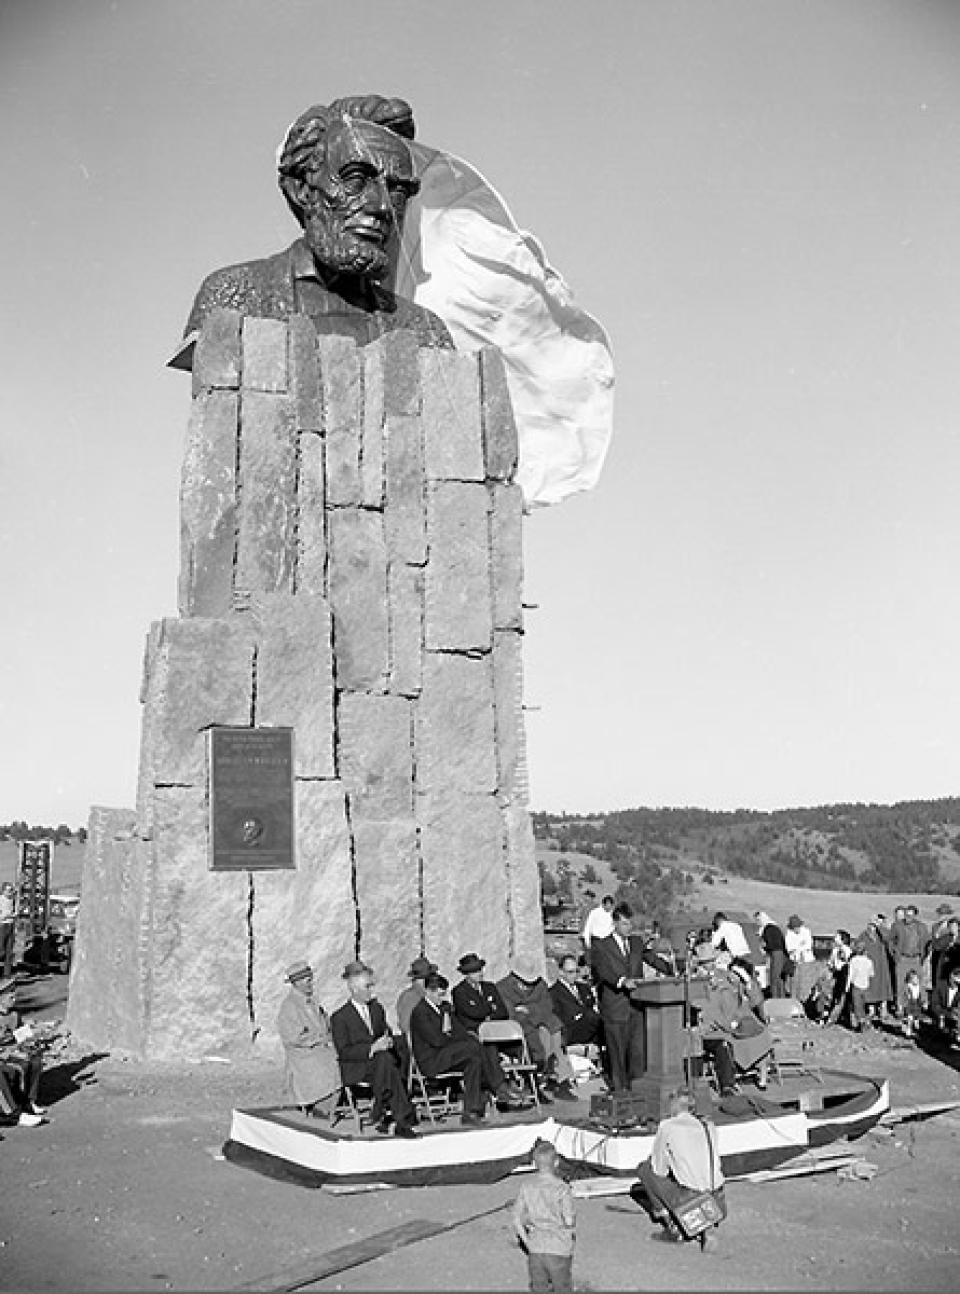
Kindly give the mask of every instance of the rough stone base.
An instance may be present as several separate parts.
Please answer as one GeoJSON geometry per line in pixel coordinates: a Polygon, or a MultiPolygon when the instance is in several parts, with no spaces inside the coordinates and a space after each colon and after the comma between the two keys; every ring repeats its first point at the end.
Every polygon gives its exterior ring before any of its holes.
{"type": "Polygon", "coordinates": [[[315,968],[318,997],[330,1009],[344,999],[343,966],[361,955],[378,973],[378,995],[391,1013],[412,959],[425,952],[453,979],[462,953],[480,952],[493,979],[504,974],[515,948],[543,959],[539,885],[526,797],[522,711],[521,495],[514,481],[517,439],[497,354],[419,353],[411,336],[393,333],[361,350],[347,337],[316,338],[308,321],[253,320],[213,311],[198,342],[181,499],[180,618],[156,622],[148,635],[141,695],[143,719],[136,811],[93,810],[68,1022],[89,1043],[155,1058],[279,1054],[275,1022],[290,961],[306,958],[315,968]],[[221,725],[294,729],[295,870],[211,872],[206,729],[221,725]]]}

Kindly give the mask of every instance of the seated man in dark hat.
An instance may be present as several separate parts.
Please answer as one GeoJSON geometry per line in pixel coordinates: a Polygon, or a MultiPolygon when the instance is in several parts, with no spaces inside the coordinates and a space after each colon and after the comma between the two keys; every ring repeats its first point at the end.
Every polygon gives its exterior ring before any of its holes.
{"type": "Polygon", "coordinates": [[[373,1090],[373,1111],[379,1133],[388,1133],[392,1118],[397,1137],[413,1138],[419,1135],[415,1128],[415,1112],[403,1080],[394,1037],[389,1030],[383,1006],[373,997],[374,972],[360,960],[347,965],[343,973],[350,999],[331,1015],[331,1028],[343,1083],[349,1085],[361,1083],[369,1084],[373,1090]]]}
{"type": "Polygon", "coordinates": [[[457,968],[464,978],[452,989],[452,999],[454,1012],[465,1028],[474,1034],[478,1033],[480,1024],[490,1020],[505,1020],[509,1018],[509,1013],[495,983],[482,979],[482,972],[487,962],[473,951],[460,957],[457,968]]]}
{"type": "Polygon", "coordinates": [[[422,955],[412,961],[408,974],[412,983],[398,995],[396,1006],[397,1021],[400,1031],[405,1037],[409,1035],[411,1014],[414,1008],[423,997],[426,977],[438,970],[438,966],[422,955]]]}
{"type": "Polygon", "coordinates": [[[499,1105],[509,1108],[520,1103],[518,1096],[507,1083],[498,1061],[459,1021],[445,997],[449,984],[445,977],[436,972],[426,976],[424,997],[413,1009],[410,1026],[412,1052],[420,1069],[427,1078],[452,1071],[461,1073],[463,1084],[463,1105],[462,1124],[477,1125],[483,1118],[485,1106],[483,1088],[492,1091],[499,1105]]]}
{"type": "Polygon", "coordinates": [[[317,1118],[328,1118],[340,1083],[337,1061],[331,1037],[329,1020],[313,996],[314,979],[311,967],[304,961],[295,961],[287,970],[286,979],[291,989],[281,1005],[277,1020],[277,1028],[285,1053],[285,1068],[288,1085],[294,1100],[307,1114],[317,1118]]]}

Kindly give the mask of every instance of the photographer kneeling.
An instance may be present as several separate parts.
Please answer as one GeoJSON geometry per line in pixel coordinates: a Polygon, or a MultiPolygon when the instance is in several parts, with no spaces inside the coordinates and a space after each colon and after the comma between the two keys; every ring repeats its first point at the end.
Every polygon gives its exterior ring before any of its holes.
{"type": "Polygon", "coordinates": [[[698,1238],[701,1248],[705,1247],[708,1230],[727,1216],[723,1188],[724,1182],[717,1145],[716,1131],[712,1123],[695,1115],[693,1098],[684,1090],[670,1096],[670,1117],[659,1123],[650,1158],[639,1165],[638,1180],[631,1188],[630,1194],[652,1219],[662,1225],[668,1237],[676,1241],[698,1238]]]}

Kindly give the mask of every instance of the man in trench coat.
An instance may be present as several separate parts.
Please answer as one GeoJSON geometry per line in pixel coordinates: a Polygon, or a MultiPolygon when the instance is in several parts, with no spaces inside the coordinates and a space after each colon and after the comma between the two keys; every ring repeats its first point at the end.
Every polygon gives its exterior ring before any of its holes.
{"type": "Polygon", "coordinates": [[[277,1028],[285,1053],[285,1073],[294,1102],[314,1117],[328,1118],[340,1084],[339,1068],[326,1014],[313,998],[313,972],[305,961],[296,961],[287,969],[286,978],[291,987],[281,1006],[277,1020],[277,1028]]]}

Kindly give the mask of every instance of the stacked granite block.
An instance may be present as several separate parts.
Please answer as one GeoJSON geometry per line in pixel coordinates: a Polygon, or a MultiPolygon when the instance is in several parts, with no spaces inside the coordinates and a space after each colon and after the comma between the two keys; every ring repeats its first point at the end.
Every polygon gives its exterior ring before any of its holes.
{"type": "Polygon", "coordinates": [[[109,994],[108,961],[87,934],[103,924],[105,866],[87,877],[69,1024],[80,1037],[154,1056],[233,1054],[277,1046],[273,1027],[288,962],[304,956],[315,966],[319,997],[329,1008],[342,1000],[341,967],[359,955],[378,972],[378,995],[390,1007],[414,957],[423,951],[451,975],[462,952],[479,951],[496,977],[516,947],[543,958],[539,887],[526,796],[521,690],[521,495],[515,482],[516,434],[500,354],[419,350],[411,333],[393,332],[361,350],[348,338],[318,335],[304,316],[281,322],[218,310],[208,318],[193,357],[193,403],[182,475],[179,617],[152,626],[144,666],[141,758],[136,821],[120,841],[105,810],[92,822],[93,858],[117,858],[112,876],[135,869],[141,894],[121,939],[136,990],[118,1011],[97,1012],[98,989],[109,994]],[[292,871],[219,873],[209,871],[206,728],[223,724],[294,728],[297,869],[292,871]]]}

